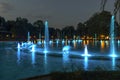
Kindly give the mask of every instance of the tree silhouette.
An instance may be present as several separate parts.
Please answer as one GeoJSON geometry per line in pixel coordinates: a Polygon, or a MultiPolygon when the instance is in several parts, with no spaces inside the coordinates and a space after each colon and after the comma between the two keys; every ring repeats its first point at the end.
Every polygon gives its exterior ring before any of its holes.
{"type": "Polygon", "coordinates": [[[100,10],[103,11],[104,11],[105,6],[107,2],[107,0],[101,0],[101,5],[100,10]]]}
{"type": "Polygon", "coordinates": [[[115,21],[116,19],[116,17],[119,10],[119,25],[120,23],[120,0],[115,0],[114,6],[114,10],[113,13],[115,17],[115,21]]]}

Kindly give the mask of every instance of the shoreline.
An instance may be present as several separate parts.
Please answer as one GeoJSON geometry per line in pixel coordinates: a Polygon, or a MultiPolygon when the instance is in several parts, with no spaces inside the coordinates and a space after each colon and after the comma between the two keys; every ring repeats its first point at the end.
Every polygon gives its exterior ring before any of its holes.
{"type": "Polygon", "coordinates": [[[76,71],[74,72],[55,72],[45,75],[31,77],[22,79],[20,80],[119,80],[120,78],[120,71],[76,71]]]}

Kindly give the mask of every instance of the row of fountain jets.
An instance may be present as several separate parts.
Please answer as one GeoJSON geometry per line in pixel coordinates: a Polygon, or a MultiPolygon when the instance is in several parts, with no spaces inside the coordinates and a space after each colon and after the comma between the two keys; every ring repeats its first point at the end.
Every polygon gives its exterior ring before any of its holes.
{"type": "MultiPolygon", "coordinates": [[[[111,19],[110,32],[110,56],[112,57],[116,57],[118,56],[114,53],[116,53],[115,50],[115,45],[114,36],[115,38],[114,31],[114,16],[112,16],[111,19]]],[[[49,22],[45,21],[45,36],[44,47],[44,51],[42,52],[47,53],[49,49],[49,42],[51,43],[53,41],[49,41],[49,32],[48,27],[48,23],[49,22]]],[[[36,45],[31,42],[30,41],[30,34],[28,31],[28,42],[26,43],[21,43],[23,44],[18,43],[18,49],[22,48],[25,44],[25,46],[28,45],[27,48],[28,46],[30,47],[31,47],[31,51],[34,52],[35,51],[35,47],[36,45]],[[32,46],[29,46],[30,45],[32,44],[32,46]]],[[[68,46],[64,46],[62,50],[64,52],[68,53],[71,47],[67,45],[68,46]]],[[[87,45],[85,45],[84,54],[81,56],[90,56],[92,55],[88,54],[87,45]]],[[[81,42],[81,40],[77,40],[80,42],[81,42]]],[[[64,43],[64,40],[61,42],[64,43]]],[[[73,39],[73,41],[74,41],[74,40],[73,39]]],[[[58,41],[57,42],[58,44],[58,41]]]]}

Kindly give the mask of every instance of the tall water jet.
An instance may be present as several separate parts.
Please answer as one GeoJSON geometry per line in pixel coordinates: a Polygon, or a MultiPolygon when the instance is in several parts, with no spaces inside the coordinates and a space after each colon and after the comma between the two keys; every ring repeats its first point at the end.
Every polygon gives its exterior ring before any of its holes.
{"type": "Polygon", "coordinates": [[[17,50],[17,62],[19,65],[20,61],[20,43],[18,43],[17,50]]]}
{"type": "Polygon", "coordinates": [[[115,32],[114,25],[114,16],[111,17],[110,32],[110,56],[112,57],[116,57],[115,50],[115,40],[114,42],[115,38],[115,35],[114,30],[115,32]]]}
{"type": "Polygon", "coordinates": [[[30,32],[28,32],[27,39],[28,43],[30,40],[30,32]]]}
{"type": "Polygon", "coordinates": [[[48,27],[48,23],[49,22],[45,21],[45,37],[44,50],[45,54],[48,50],[49,44],[49,32],[48,27]]]}

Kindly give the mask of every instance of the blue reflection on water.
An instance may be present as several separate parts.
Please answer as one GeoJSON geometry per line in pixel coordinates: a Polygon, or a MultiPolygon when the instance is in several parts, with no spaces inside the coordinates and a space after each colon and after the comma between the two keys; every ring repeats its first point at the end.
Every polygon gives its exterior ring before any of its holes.
{"type": "Polygon", "coordinates": [[[115,69],[116,64],[115,57],[112,57],[112,70],[116,70],[115,69]]]}
{"type": "Polygon", "coordinates": [[[84,58],[84,70],[88,70],[88,57],[86,55],[84,58]]]}
{"type": "Polygon", "coordinates": [[[20,48],[18,48],[17,51],[17,62],[19,65],[20,61],[20,48]]]}

